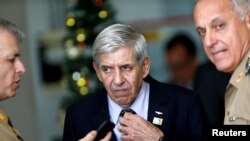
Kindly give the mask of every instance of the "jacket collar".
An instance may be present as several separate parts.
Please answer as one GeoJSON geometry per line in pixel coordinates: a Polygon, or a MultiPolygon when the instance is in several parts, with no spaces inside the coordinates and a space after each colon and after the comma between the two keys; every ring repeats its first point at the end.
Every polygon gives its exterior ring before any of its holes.
{"type": "MultiPolygon", "coordinates": [[[[160,82],[159,82],[148,75],[145,79],[145,81],[149,83],[150,85],[149,101],[148,116],[148,121],[152,123],[161,129],[166,126],[166,121],[163,121],[161,125],[160,120],[163,119],[165,120],[166,118],[168,113],[163,113],[163,111],[166,111],[166,104],[169,99],[168,93],[167,95],[165,90],[163,92],[161,88],[164,88],[160,85],[166,85],[160,82]]],[[[93,124],[97,127],[105,120],[110,118],[109,113],[107,95],[107,91],[103,88],[100,93],[99,93],[95,95],[96,102],[93,106],[93,114],[92,118],[93,124]]],[[[112,141],[116,141],[116,139],[114,134],[113,132],[112,141]]]]}
{"type": "Polygon", "coordinates": [[[148,117],[148,121],[155,125],[156,126],[161,129],[165,127],[166,127],[166,121],[168,117],[169,113],[163,113],[166,111],[170,111],[165,109],[169,106],[166,106],[166,104],[168,104],[169,97],[165,89],[164,91],[163,88],[166,88],[166,84],[161,83],[154,79],[150,76],[147,76],[145,80],[146,82],[150,83],[150,93],[149,100],[148,117]]]}

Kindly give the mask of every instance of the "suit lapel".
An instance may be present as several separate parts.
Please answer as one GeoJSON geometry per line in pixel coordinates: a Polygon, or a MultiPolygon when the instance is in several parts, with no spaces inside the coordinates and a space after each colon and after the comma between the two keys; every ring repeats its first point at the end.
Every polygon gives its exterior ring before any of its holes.
{"type": "Polygon", "coordinates": [[[96,100],[95,105],[94,103],[93,107],[89,107],[89,108],[93,108],[92,117],[92,121],[94,125],[94,127],[98,127],[104,120],[109,119],[109,113],[107,101],[107,95],[105,90],[102,90],[101,92],[97,94],[95,98],[96,100]]]}
{"type": "Polygon", "coordinates": [[[162,91],[161,83],[158,82],[152,78],[145,80],[150,83],[150,93],[149,100],[148,117],[148,121],[159,128],[162,129],[166,128],[169,115],[169,108],[168,104],[170,103],[166,102],[169,100],[168,94],[167,96],[166,91],[162,91]]]}
{"type": "MultiPolygon", "coordinates": [[[[169,99],[168,95],[166,91],[162,91],[162,84],[158,82],[149,76],[145,81],[149,83],[150,85],[149,103],[148,112],[148,121],[155,125],[156,126],[160,129],[166,129],[167,123],[168,125],[168,119],[170,114],[170,109],[168,105],[169,103],[167,102],[169,99]]],[[[103,89],[98,95],[96,98],[97,100],[96,104],[93,106],[93,110],[92,121],[94,125],[96,128],[105,120],[110,118],[108,106],[107,97],[107,92],[103,89]]],[[[112,137],[112,141],[117,141],[117,140],[115,135],[113,131],[112,137]]]]}
{"type": "MultiPolygon", "coordinates": [[[[96,103],[93,107],[92,124],[93,122],[94,127],[96,127],[96,130],[99,126],[99,125],[107,119],[110,119],[110,116],[108,106],[107,93],[105,89],[104,88],[101,92],[101,93],[98,94],[96,98],[96,103]]],[[[112,137],[112,141],[117,141],[114,133],[113,131],[112,137]]]]}

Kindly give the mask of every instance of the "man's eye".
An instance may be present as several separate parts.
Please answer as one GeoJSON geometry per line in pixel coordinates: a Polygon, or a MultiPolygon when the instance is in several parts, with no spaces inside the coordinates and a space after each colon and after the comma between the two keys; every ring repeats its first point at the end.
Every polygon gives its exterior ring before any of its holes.
{"type": "Polygon", "coordinates": [[[103,70],[102,71],[106,73],[107,73],[111,72],[111,68],[105,67],[101,69],[103,70]]]}
{"type": "Polygon", "coordinates": [[[206,31],[205,29],[198,29],[197,31],[198,33],[201,37],[205,35],[206,31]]]}
{"type": "Polygon", "coordinates": [[[224,28],[225,24],[219,24],[215,26],[216,31],[217,30],[220,30],[224,28]]]}
{"type": "Polygon", "coordinates": [[[132,70],[132,67],[130,66],[124,66],[121,68],[125,71],[129,71],[132,70]]]}
{"type": "Polygon", "coordinates": [[[15,58],[12,58],[8,59],[8,61],[12,63],[15,62],[15,58]]]}

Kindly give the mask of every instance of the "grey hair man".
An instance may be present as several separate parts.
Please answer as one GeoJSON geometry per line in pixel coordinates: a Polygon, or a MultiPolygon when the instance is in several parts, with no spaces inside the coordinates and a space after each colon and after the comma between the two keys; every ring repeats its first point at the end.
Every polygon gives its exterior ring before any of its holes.
{"type": "Polygon", "coordinates": [[[203,43],[204,49],[208,57],[215,65],[218,70],[232,74],[231,78],[227,87],[225,94],[225,113],[224,124],[250,124],[250,89],[249,85],[250,81],[250,0],[197,0],[194,11],[194,20],[199,34],[203,43]]]}
{"type": "Polygon", "coordinates": [[[93,58],[93,65],[99,79],[104,84],[104,89],[96,94],[92,94],[85,97],[71,106],[67,109],[64,130],[63,141],[74,140],[78,140],[92,130],[95,130],[101,123],[107,119],[115,124],[113,131],[112,141],[130,140],[135,141],[142,140],[146,141],[159,140],[202,140],[204,133],[204,112],[198,100],[190,90],[176,86],[166,84],[159,82],[148,75],[150,68],[150,58],[147,52],[147,44],[144,36],[131,26],[122,24],[114,24],[104,29],[96,38],[94,43],[92,52],[93,58]]]}

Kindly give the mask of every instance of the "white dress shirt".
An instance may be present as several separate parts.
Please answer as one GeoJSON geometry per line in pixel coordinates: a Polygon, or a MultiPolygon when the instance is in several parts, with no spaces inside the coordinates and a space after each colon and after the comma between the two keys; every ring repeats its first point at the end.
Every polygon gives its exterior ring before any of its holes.
{"type": "MultiPolygon", "coordinates": [[[[137,97],[130,107],[127,107],[133,109],[136,113],[138,115],[142,117],[146,120],[147,120],[148,113],[149,97],[149,92],[150,86],[148,82],[143,81],[142,87],[137,97]]],[[[118,141],[122,141],[121,140],[122,133],[118,131],[119,121],[119,115],[123,107],[122,107],[116,103],[108,96],[108,104],[110,116],[110,120],[115,123],[115,125],[114,132],[118,141]]]]}

